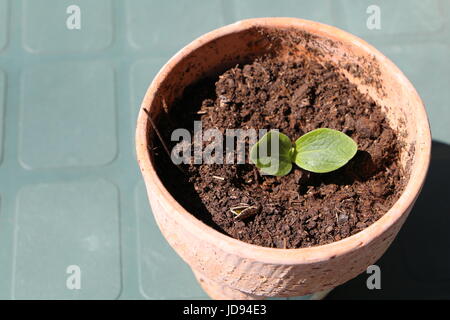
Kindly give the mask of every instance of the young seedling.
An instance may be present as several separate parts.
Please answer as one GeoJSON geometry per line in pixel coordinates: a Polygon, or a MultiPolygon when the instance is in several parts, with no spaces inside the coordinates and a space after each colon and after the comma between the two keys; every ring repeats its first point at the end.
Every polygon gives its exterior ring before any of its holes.
{"type": "Polygon", "coordinates": [[[355,141],[345,134],[339,131],[327,128],[321,128],[309,132],[297,139],[294,143],[285,135],[277,131],[272,130],[266,133],[250,150],[250,160],[259,168],[262,173],[267,175],[282,176],[286,175],[291,171],[293,162],[302,169],[317,173],[325,173],[333,171],[343,166],[351,159],[355,156],[358,147],[355,141]]]}

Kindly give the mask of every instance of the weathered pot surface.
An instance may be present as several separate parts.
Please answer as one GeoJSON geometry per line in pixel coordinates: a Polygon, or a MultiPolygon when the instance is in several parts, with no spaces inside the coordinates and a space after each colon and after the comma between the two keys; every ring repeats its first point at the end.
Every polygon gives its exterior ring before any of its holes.
{"type": "MultiPolygon", "coordinates": [[[[225,299],[255,299],[270,297],[300,296],[331,289],[355,277],[380,258],[392,242],[406,219],[423,185],[430,161],[431,138],[427,115],[421,99],[409,81],[395,65],[377,50],[359,38],[333,27],[310,21],[292,18],[257,18],[238,22],[218,29],[202,36],[185,47],[166,63],[150,85],[141,106],[136,129],[136,145],[138,162],[146,184],[149,201],[157,223],[168,242],[192,269],[205,290],[212,298],[225,299]],[[327,245],[297,249],[278,249],[256,246],[239,241],[214,230],[185,210],[164,187],[154,167],[153,156],[148,149],[149,139],[154,133],[144,108],[155,118],[162,110],[162,98],[170,105],[186,86],[209,74],[216,74],[234,65],[273,50],[267,36],[281,33],[285,35],[287,44],[294,45],[296,54],[318,54],[347,71],[349,79],[362,91],[366,92],[378,103],[383,106],[392,127],[397,130],[405,145],[402,155],[402,164],[410,176],[404,191],[398,200],[384,216],[364,230],[352,236],[327,245]],[[376,86],[366,82],[368,78],[375,79],[376,86]],[[304,40],[290,41],[294,38],[304,40]]],[[[284,48],[278,48],[280,55],[284,48]]]]}

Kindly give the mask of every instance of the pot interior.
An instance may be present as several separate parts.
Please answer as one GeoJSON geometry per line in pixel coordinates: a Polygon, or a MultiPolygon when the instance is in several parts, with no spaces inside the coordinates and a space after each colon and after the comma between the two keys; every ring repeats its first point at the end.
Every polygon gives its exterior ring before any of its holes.
{"type": "MultiPolygon", "coordinates": [[[[161,81],[148,109],[156,118],[163,109],[163,99],[168,106],[181,97],[185,88],[197,81],[208,76],[215,76],[236,65],[250,62],[257,57],[268,54],[275,55],[281,59],[298,55],[312,55],[321,61],[334,64],[362,93],[366,93],[382,107],[392,128],[396,130],[402,142],[401,162],[407,179],[414,163],[414,155],[418,147],[427,148],[424,143],[417,143],[417,138],[429,128],[423,124],[422,105],[420,99],[412,86],[395,65],[364,41],[339,30],[318,24],[310,24],[300,21],[297,25],[286,24],[274,25],[252,25],[237,32],[223,33],[217,37],[213,32],[202,39],[212,39],[201,42],[198,40],[183,50],[166,65],[159,77],[161,81]]],[[[148,132],[153,135],[151,128],[148,132]]],[[[151,161],[155,161],[151,154],[151,161]]]]}

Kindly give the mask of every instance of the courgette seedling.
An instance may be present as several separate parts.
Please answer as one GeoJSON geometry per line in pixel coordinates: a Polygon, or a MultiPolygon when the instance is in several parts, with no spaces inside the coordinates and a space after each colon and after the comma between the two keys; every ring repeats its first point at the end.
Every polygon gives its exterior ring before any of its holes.
{"type": "Polygon", "coordinates": [[[289,137],[277,131],[272,130],[266,133],[250,150],[250,160],[259,168],[262,173],[267,175],[282,176],[287,175],[292,169],[292,162],[301,168],[316,173],[327,173],[339,169],[355,156],[358,148],[356,142],[344,133],[333,129],[325,128],[319,128],[305,134],[292,143],[289,137]]]}

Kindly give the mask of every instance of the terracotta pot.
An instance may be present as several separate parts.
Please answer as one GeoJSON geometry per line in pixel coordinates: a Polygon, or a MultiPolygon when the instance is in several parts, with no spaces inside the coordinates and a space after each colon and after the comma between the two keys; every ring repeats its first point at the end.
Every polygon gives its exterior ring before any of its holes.
{"type": "Polygon", "coordinates": [[[227,299],[256,299],[270,297],[301,296],[333,288],[355,277],[380,258],[394,239],[409,213],[423,185],[430,159],[431,137],[425,108],[415,89],[399,69],[376,49],[357,37],[333,27],[311,21],[289,18],[260,18],[242,21],[218,29],[202,36],[185,47],[166,63],[150,85],[143,101],[137,122],[136,137],[137,158],[146,184],[149,200],[157,223],[168,242],[192,269],[205,290],[212,298],[227,299]],[[406,188],[396,203],[383,217],[366,229],[352,236],[330,244],[308,248],[294,249],[278,249],[256,246],[242,242],[215,231],[186,211],[166,189],[155,171],[153,154],[148,149],[149,139],[154,133],[143,107],[155,118],[162,112],[162,97],[169,106],[187,85],[207,75],[216,74],[228,68],[273,50],[281,56],[289,51],[294,54],[315,54],[338,65],[361,90],[367,93],[384,108],[391,126],[397,129],[405,145],[402,155],[402,163],[409,177],[406,188]],[[281,35],[288,41],[277,42],[275,34],[281,35]]]}

